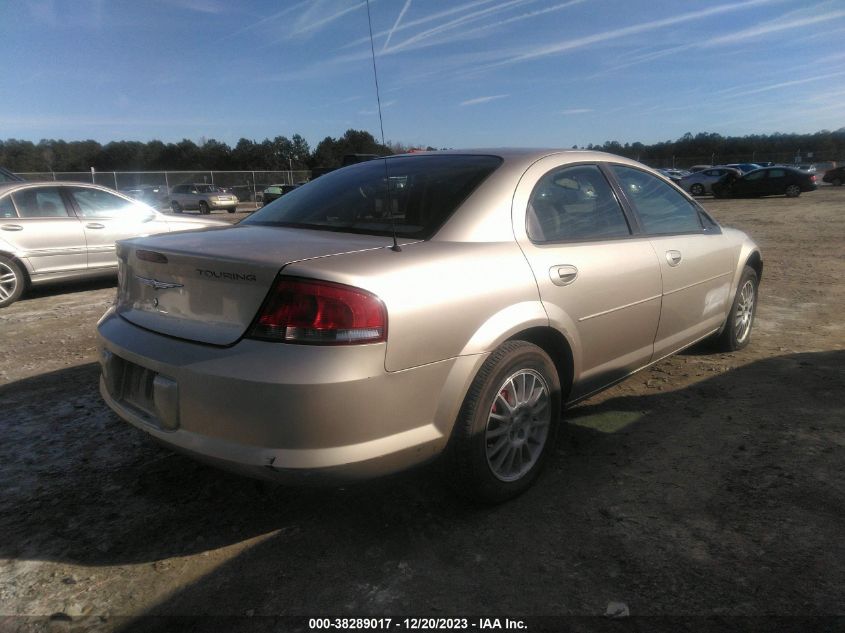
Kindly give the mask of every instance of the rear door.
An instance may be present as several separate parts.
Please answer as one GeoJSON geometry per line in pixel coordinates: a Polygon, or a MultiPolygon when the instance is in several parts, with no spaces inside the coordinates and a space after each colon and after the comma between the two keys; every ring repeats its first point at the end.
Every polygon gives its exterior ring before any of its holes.
{"type": "Polygon", "coordinates": [[[89,270],[106,269],[117,266],[115,242],[121,239],[169,231],[167,223],[161,216],[146,206],[104,190],[91,187],[65,186],[64,190],[78,217],[85,234],[88,249],[87,264],[89,270]]]}
{"type": "Polygon", "coordinates": [[[649,239],[636,233],[605,175],[597,164],[562,164],[559,157],[552,156],[537,162],[526,172],[517,188],[513,208],[514,228],[517,239],[535,275],[541,298],[552,325],[568,334],[576,357],[576,374],[571,397],[579,397],[626,375],[650,362],[660,313],[661,282],[659,265],[649,239]]]}
{"type": "Polygon", "coordinates": [[[21,257],[25,257],[31,266],[34,275],[64,273],[84,272],[86,265],[86,241],[82,226],[74,214],[69,211],[58,186],[34,186],[17,190],[0,198],[0,239],[16,249],[21,257]]]}
{"type": "Polygon", "coordinates": [[[692,200],[660,179],[645,171],[626,165],[613,165],[612,169],[626,198],[635,211],[640,225],[649,238],[659,262],[662,279],[662,303],[659,326],[654,342],[654,358],[661,358],[702,338],[720,327],[726,317],[736,255],[734,247],[727,242],[718,226],[707,217],[692,200]]]}

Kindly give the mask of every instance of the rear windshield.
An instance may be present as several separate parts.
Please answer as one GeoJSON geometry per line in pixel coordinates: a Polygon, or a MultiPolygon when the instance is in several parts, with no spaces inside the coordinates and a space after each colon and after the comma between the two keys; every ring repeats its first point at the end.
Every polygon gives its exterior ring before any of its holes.
{"type": "Polygon", "coordinates": [[[424,239],[431,238],[457,208],[503,161],[498,157],[481,155],[428,155],[394,157],[362,163],[334,171],[294,190],[264,207],[240,223],[315,229],[391,236],[393,225],[397,236],[424,239]]]}

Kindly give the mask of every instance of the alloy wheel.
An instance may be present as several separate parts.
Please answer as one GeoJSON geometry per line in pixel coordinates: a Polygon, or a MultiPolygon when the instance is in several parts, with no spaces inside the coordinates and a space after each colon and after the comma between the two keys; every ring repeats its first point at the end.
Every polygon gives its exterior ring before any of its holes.
{"type": "Polygon", "coordinates": [[[755,288],[752,280],[747,280],[741,289],[734,322],[734,330],[737,343],[743,343],[749,335],[751,329],[755,299],[755,288]]]}
{"type": "Polygon", "coordinates": [[[516,481],[525,475],[539,459],[547,440],[551,421],[550,392],[547,382],[537,371],[530,369],[521,369],[506,379],[498,390],[490,411],[485,432],[486,458],[492,473],[498,479],[505,482],[516,481]]]}

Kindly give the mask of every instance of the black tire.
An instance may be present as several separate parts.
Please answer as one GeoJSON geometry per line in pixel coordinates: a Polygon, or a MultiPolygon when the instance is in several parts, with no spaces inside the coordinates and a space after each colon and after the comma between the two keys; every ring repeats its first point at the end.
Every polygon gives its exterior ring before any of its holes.
{"type": "Polygon", "coordinates": [[[19,299],[26,287],[27,279],[22,267],[14,260],[5,256],[0,255],[0,308],[5,307],[13,303],[19,299]]]}
{"type": "Polygon", "coordinates": [[[198,206],[198,210],[201,215],[210,214],[209,206],[208,206],[207,202],[203,201],[199,201],[198,206]]]}
{"type": "Polygon", "coordinates": [[[705,194],[705,190],[702,184],[698,183],[694,183],[690,188],[690,193],[694,196],[702,196],[705,194]]]}
{"type": "Polygon", "coordinates": [[[723,330],[715,341],[715,346],[719,351],[730,352],[739,350],[747,346],[751,338],[754,317],[756,313],[759,281],[756,271],[749,266],[745,266],[723,330]],[[746,285],[750,284],[752,302],[749,311],[747,305],[747,297],[742,293],[747,292],[746,285]],[[740,327],[743,314],[748,318],[747,327],[740,327]]]}
{"type": "Polygon", "coordinates": [[[841,186],[843,183],[842,179],[837,177],[832,180],[831,183],[834,186],[841,186]]]}
{"type": "Polygon", "coordinates": [[[457,418],[445,457],[448,482],[460,494],[485,503],[499,503],[519,495],[532,485],[555,446],[561,410],[561,391],[559,378],[554,363],[540,347],[524,341],[508,341],[495,350],[484,363],[472,383],[457,418]],[[500,401],[507,403],[512,399],[516,406],[508,411],[500,401]],[[518,394],[520,381],[525,401],[520,403],[518,394]],[[510,421],[497,421],[494,417],[503,418],[510,415],[510,421]],[[529,404],[536,394],[535,405],[529,404]],[[531,392],[531,396],[525,396],[526,389],[531,392]],[[502,459],[504,463],[493,465],[502,459]]]}
{"type": "Polygon", "coordinates": [[[234,209],[227,209],[228,213],[232,214],[235,213],[236,209],[232,208],[234,209]]]}
{"type": "Polygon", "coordinates": [[[182,209],[181,205],[177,202],[176,201],[172,201],[170,206],[174,214],[175,213],[182,213],[182,209]]]}
{"type": "Polygon", "coordinates": [[[800,196],[801,190],[799,185],[794,184],[790,184],[785,188],[785,192],[786,197],[792,198],[800,196]]]}

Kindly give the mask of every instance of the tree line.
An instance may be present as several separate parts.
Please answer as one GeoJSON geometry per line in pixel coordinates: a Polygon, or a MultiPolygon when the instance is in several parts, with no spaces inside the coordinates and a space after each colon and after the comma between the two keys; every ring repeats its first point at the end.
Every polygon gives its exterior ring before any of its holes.
{"type": "MultiPolygon", "coordinates": [[[[155,140],[144,143],[136,141],[114,141],[103,145],[94,140],[74,141],[44,139],[38,142],[14,139],[0,140],[0,165],[16,172],[62,172],[87,171],[92,167],[99,171],[133,171],[194,170],[243,171],[260,170],[284,171],[340,166],[344,155],[356,153],[386,155],[405,152],[411,147],[398,143],[381,144],[367,131],[349,129],[340,138],[326,137],[312,150],[306,140],[298,134],[259,141],[241,138],[234,147],[214,139],[200,139],[199,143],[186,139],[173,144],[155,140]]],[[[680,167],[685,162],[728,162],[753,159],[792,162],[792,156],[802,156],[814,161],[840,161],[845,159],[845,127],[832,132],[825,130],[811,134],[781,134],[724,137],[716,133],[685,134],[677,140],[650,144],[607,141],[599,146],[591,144],[580,149],[598,150],[624,156],[657,166],[678,162],[680,167]]]]}
{"type": "Polygon", "coordinates": [[[799,157],[805,162],[845,161],[845,128],[840,128],[835,131],[824,130],[810,134],[794,134],[774,133],[769,135],[723,136],[717,133],[687,133],[675,141],[669,140],[648,145],[639,142],[621,144],[616,141],[607,141],[601,145],[590,144],[584,148],[616,154],[658,166],[664,166],[673,161],[684,167],[686,162],[726,163],[757,160],[761,161],[790,162],[799,157]]]}

